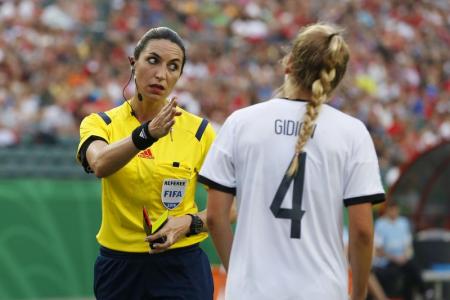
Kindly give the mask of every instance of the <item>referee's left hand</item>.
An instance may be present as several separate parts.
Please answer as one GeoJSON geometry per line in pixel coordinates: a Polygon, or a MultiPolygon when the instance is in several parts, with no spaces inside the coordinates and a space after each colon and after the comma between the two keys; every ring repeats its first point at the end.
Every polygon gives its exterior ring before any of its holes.
{"type": "Polygon", "coordinates": [[[151,242],[165,236],[166,238],[166,242],[160,244],[158,243],[154,244],[154,249],[150,249],[149,253],[157,253],[165,251],[181,237],[183,237],[188,233],[191,221],[191,216],[187,215],[175,217],[169,216],[167,223],[159,230],[154,234],[149,236],[145,239],[147,242],[151,242]]]}
{"type": "Polygon", "coordinates": [[[179,116],[183,113],[177,110],[177,105],[176,97],[173,97],[161,110],[148,125],[148,130],[150,134],[153,138],[160,138],[168,134],[171,128],[175,123],[175,117],[179,116]]]}

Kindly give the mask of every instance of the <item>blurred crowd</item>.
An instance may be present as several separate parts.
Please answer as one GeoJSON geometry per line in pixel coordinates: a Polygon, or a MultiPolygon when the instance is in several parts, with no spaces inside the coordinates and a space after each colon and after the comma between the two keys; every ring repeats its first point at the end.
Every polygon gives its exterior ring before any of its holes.
{"type": "Polygon", "coordinates": [[[127,85],[131,74],[127,56],[131,55],[138,38],[151,27],[164,25],[176,29],[186,42],[188,59],[183,75],[175,89],[181,103],[187,110],[206,117],[219,129],[225,118],[234,110],[269,99],[282,81],[283,74],[280,60],[289,48],[289,42],[303,25],[320,20],[334,22],[346,29],[346,38],[351,48],[351,61],[345,82],[333,96],[332,105],[364,121],[373,136],[380,159],[383,177],[387,185],[391,184],[398,174],[398,167],[413,158],[422,151],[450,137],[450,11],[450,2],[446,0],[344,0],[340,1],[322,0],[299,1],[291,0],[195,0],[174,1],[152,0],[145,1],[133,0],[79,0],[75,1],[25,0],[21,1],[0,1],[0,148],[26,143],[40,143],[51,144],[77,138],[79,123],[84,116],[92,112],[104,111],[120,104],[135,90],[133,80],[127,85]]]}

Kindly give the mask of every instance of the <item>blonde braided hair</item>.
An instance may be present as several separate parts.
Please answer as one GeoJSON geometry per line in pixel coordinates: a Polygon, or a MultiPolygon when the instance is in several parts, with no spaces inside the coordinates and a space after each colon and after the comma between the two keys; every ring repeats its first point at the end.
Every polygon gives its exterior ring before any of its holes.
{"type": "Polygon", "coordinates": [[[297,172],[299,164],[299,155],[303,150],[306,144],[313,133],[315,122],[319,114],[322,104],[326,102],[329,96],[343,78],[349,58],[349,52],[348,47],[341,34],[342,30],[333,25],[322,23],[317,23],[309,26],[300,31],[295,40],[293,48],[289,56],[291,63],[291,70],[286,83],[279,89],[284,93],[291,88],[299,88],[306,91],[311,91],[312,96],[306,107],[306,111],[303,117],[303,123],[295,147],[295,156],[287,172],[289,176],[293,176],[297,172]]]}

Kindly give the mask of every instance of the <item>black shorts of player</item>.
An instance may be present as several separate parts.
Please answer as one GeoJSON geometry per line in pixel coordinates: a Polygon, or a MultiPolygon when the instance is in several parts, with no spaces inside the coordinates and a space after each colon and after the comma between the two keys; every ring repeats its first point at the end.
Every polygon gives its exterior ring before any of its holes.
{"type": "Polygon", "coordinates": [[[213,300],[213,280],[209,261],[203,250],[196,243],[196,245],[166,251],[158,254],[120,252],[102,247],[95,263],[94,274],[94,292],[97,300],[137,300],[146,299],[189,300],[213,300]]]}

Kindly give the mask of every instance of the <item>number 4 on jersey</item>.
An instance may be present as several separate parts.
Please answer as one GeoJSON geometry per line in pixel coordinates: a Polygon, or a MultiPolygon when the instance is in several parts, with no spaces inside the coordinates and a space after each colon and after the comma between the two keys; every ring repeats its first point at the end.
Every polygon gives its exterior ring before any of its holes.
{"type": "Polygon", "coordinates": [[[289,176],[286,172],[278,188],[270,208],[273,214],[276,218],[289,219],[291,220],[291,233],[290,237],[292,238],[301,239],[301,220],[305,212],[302,208],[302,200],[304,180],[306,156],[306,152],[302,152],[299,157],[299,167],[296,174],[293,176],[289,176]],[[292,203],[292,209],[285,208],[281,208],[281,205],[292,182],[294,180],[294,185],[292,203]]]}

